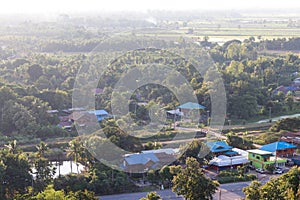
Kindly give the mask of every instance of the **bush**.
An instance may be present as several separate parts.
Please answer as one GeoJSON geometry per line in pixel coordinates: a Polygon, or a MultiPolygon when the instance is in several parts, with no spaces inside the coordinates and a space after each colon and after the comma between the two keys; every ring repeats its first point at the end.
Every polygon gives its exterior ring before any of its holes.
{"type": "Polygon", "coordinates": [[[218,181],[220,184],[227,183],[238,182],[251,181],[257,179],[256,175],[252,174],[248,174],[244,176],[237,175],[239,176],[222,176],[220,178],[218,174],[218,181]]]}
{"type": "Polygon", "coordinates": [[[272,131],[277,132],[281,130],[293,131],[297,131],[300,127],[300,119],[298,118],[285,118],[287,119],[283,119],[278,121],[273,125],[271,126],[269,130],[272,131]]]}

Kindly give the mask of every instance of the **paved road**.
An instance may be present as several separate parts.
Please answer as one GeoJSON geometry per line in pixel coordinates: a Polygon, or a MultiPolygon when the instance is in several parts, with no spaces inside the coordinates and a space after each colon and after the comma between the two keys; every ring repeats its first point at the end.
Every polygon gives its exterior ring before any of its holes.
{"type": "MultiPolygon", "coordinates": [[[[147,193],[148,192],[142,192],[138,193],[122,194],[116,195],[112,195],[102,196],[101,195],[100,200],[138,200],[143,197],[146,197],[147,193]]],[[[183,200],[185,199],[179,196],[178,196],[169,189],[165,190],[162,190],[156,191],[163,199],[164,200],[183,200]]]]}
{"type": "MultiPolygon", "coordinates": [[[[244,195],[242,191],[242,188],[247,186],[252,182],[243,182],[241,183],[236,183],[222,184],[219,189],[219,190],[214,196],[214,200],[219,200],[220,192],[221,190],[221,200],[235,200],[240,199],[244,197],[244,195]]],[[[147,193],[148,192],[143,192],[139,193],[135,193],[125,194],[113,195],[101,196],[100,199],[103,200],[138,200],[143,197],[146,197],[147,193]]],[[[184,200],[184,198],[180,196],[178,196],[169,189],[165,189],[167,190],[163,190],[155,191],[161,196],[163,200],[184,200]]]]}
{"type": "MultiPolygon", "coordinates": [[[[250,185],[251,182],[237,182],[239,183],[235,183],[221,184],[218,191],[217,192],[214,196],[213,200],[239,200],[243,198],[244,197],[244,193],[242,191],[243,188],[249,185],[250,185]],[[220,193],[221,190],[221,195],[220,193]]],[[[142,192],[138,193],[122,194],[117,195],[113,195],[101,196],[100,199],[103,200],[138,200],[143,197],[146,197],[147,193],[148,192],[142,192]]],[[[160,194],[163,200],[184,200],[184,198],[180,196],[178,196],[169,189],[165,189],[167,190],[163,190],[155,191],[159,194],[160,194]]],[[[260,174],[253,171],[253,172],[250,173],[254,173],[258,175],[258,180],[263,184],[265,184],[270,178],[280,176],[278,175],[260,174]]]]}
{"type": "Polygon", "coordinates": [[[176,127],[177,130],[195,131],[199,131],[201,130],[207,132],[211,135],[216,137],[220,139],[227,139],[226,135],[225,137],[220,131],[204,128],[190,128],[180,127],[176,127]]]}

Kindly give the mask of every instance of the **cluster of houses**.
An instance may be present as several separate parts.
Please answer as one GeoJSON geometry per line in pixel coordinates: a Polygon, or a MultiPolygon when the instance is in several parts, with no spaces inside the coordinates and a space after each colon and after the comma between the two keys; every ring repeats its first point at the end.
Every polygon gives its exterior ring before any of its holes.
{"type": "MultiPolygon", "coordinates": [[[[87,110],[83,108],[72,108],[68,109],[65,109],[61,111],[55,110],[48,110],[47,113],[51,114],[55,114],[59,115],[60,122],[59,122],[58,126],[66,130],[71,130],[75,123],[79,126],[82,127],[87,126],[89,123],[100,122],[104,119],[106,119],[112,117],[107,111],[103,109],[101,110],[87,110]]],[[[206,108],[205,107],[197,103],[188,102],[179,106],[174,110],[170,110],[166,111],[167,117],[169,119],[175,120],[176,121],[181,120],[183,116],[187,117],[189,116],[191,111],[194,110],[203,110],[206,108]]],[[[144,106],[148,104],[145,102],[139,102],[141,103],[137,103],[137,106],[144,106]]],[[[205,118],[202,114],[200,118],[205,118]]]]}
{"type": "Polygon", "coordinates": [[[254,149],[245,151],[231,147],[224,141],[216,141],[218,142],[208,143],[211,148],[213,153],[217,152],[216,157],[212,160],[209,163],[210,168],[220,171],[225,169],[232,168],[236,168],[239,166],[250,165],[254,167],[263,169],[270,165],[275,165],[275,167],[284,168],[286,163],[288,162],[288,158],[294,157],[296,146],[287,142],[283,141],[273,142],[275,143],[267,144],[262,146],[258,149],[254,149]]]}
{"type": "Polygon", "coordinates": [[[276,88],[273,92],[273,96],[278,94],[280,92],[284,94],[285,95],[286,95],[290,92],[296,95],[297,96],[299,96],[300,90],[300,77],[295,79],[291,82],[293,83],[288,86],[282,86],[282,85],[276,88]]]}
{"type": "MultiPolygon", "coordinates": [[[[289,160],[288,158],[294,157],[297,146],[284,141],[275,142],[273,143],[261,146],[261,148],[257,149],[247,150],[247,151],[236,148],[234,148],[226,143],[226,141],[216,141],[212,142],[207,142],[206,144],[212,153],[215,157],[209,161],[208,168],[217,171],[217,172],[228,169],[235,169],[239,166],[251,165],[252,167],[264,169],[269,165],[275,165],[275,167],[284,168],[286,164],[289,160]]],[[[150,169],[156,169],[164,165],[168,165],[175,161],[178,157],[179,149],[172,149],[164,149],[144,151],[140,153],[132,154],[125,155],[122,166],[121,166],[125,171],[130,172],[137,172],[141,173],[145,172],[150,169]]]]}
{"type": "Polygon", "coordinates": [[[86,110],[83,108],[72,108],[68,109],[65,109],[60,112],[57,110],[51,110],[47,111],[48,113],[53,114],[55,114],[54,113],[59,115],[59,119],[60,121],[58,125],[61,128],[67,130],[71,130],[75,123],[79,126],[81,127],[85,127],[86,126],[90,123],[101,122],[102,120],[110,117],[109,113],[105,110],[86,110]]]}

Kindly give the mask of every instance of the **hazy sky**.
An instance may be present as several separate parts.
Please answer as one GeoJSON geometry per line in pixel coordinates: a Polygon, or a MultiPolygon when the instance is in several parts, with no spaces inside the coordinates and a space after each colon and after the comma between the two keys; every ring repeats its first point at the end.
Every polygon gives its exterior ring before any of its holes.
{"type": "Polygon", "coordinates": [[[12,13],[41,13],[64,12],[93,11],[99,11],[103,10],[110,11],[119,11],[126,10],[143,11],[159,9],[160,10],[177,10],[206,9],[220,10],[224,9],[229,10],[234,9],[257,8],[300,8],[300,0],[253,0],[249,1],[243,0],[6,0],[1,2],[0,11],[1,14],[12,13]]]}

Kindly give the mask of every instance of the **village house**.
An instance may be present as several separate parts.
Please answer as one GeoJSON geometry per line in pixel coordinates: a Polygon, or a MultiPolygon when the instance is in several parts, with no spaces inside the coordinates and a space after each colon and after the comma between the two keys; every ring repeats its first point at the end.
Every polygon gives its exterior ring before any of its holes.
{"type": "Polygon", "coordinates": [[[175,161],[177,157],[177,154],[179,150],[177,149],[165,148],[167,149],[149,150],[140,152],[142,153],[129,154],[125,155],[124,158],[121,168],[128,172],[133,173],[143,173],[149,170],[150,169],[155,169],[153,170],[160,168],[165,165],[168,165],[175,161]]]}
{"type": "Polygon", "coordinates": [[[294,154],[297,147],[297,146],[294,145],[286,142],[284,141],[278,141],[280,142],[275,142],[270,144],[264,145],[259,149],[262,150],[270,152],[274,155],[278,157],[292,157],[294,154]]]}
{"type": "Polygon", "coordinates": [[[274,163],[275,167],[277,167],[284,168],[287,161],[287,159],[276,157],[278,156],[273,156],[272,152],[262,150],[258,149],[254,149],[252,150],[248,150],[248,156],[249,164],[255,167],[256,168],[260,168],[264,169],[268,166],[266,165],[273,165],[274,163]]]}
{"type": "Polygon", "coordinates": [[[236,169],[240,166],[241,167],[247,165],[248,165],[249,162],[248,159],[241,155],[235,156],[230,156],[220,155],[216,157],[209,162],[209,168],[212,169],[216,170],[217,172],[228,169],[236,169]]]}
{"type": "Polygon", "coordinates": [[[213,142],[207,142],[206,144],[210,149],[210,150],[215,156],[222,155],[231,156],[235,156],[239,154],[231,149],[233,149],[233,147],[228,145],[226,141],[215,141],[213,142]]]}

